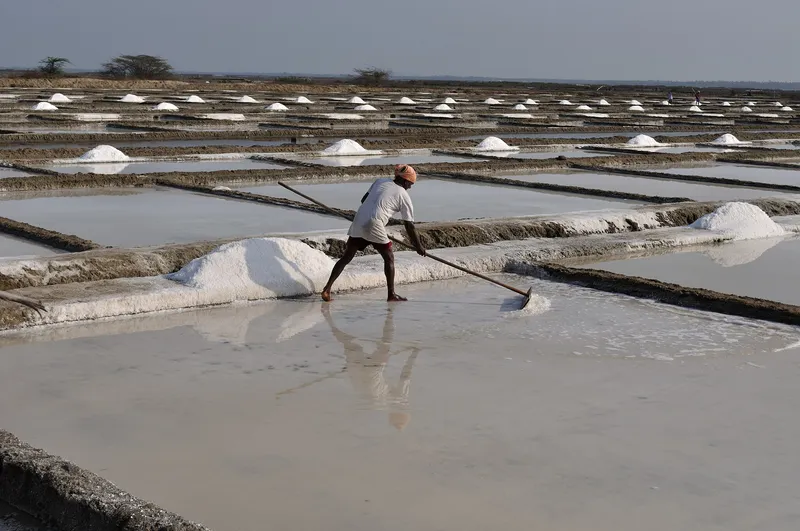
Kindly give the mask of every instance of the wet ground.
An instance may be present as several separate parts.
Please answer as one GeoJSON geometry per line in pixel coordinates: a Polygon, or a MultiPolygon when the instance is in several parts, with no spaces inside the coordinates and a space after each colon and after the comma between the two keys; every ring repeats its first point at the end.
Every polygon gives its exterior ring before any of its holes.
{"type": "MultiPolygon", "coordinates": [[[[631,201],[609,200],[571,194],[552,193],[502,186],[455,182],[426,178],[419,180],[410,191],[414,207],[415,218],[420,221],[437,221],[470,218],[519,216],[617,208],[635,205],[631,201]]],[[[329,184],[298,184],[296,188],[322,202],[338,208],[357,209],[363,196],[368,190],[374,179],[364,181],[329,184]]],[[[242,188],[241,190],[253,193],[296,199],[296,195],[276,184],[242,188]]]]}
{"type": "Polygon", "coordinates": [[[68,174],[85,173],[112,174],[143,174],[165,172],[204,172],[232,170],[283,169],[287,167],[274,163],[244,158],[231,160],[171,161],[116,163],[44,165],[39,166],[46,169],[68,174]]]}
{"type": "Polygon", "coordinates": [[[383,290],[340,295],[330,306],[311,300],[283,301],[83,325],[5,338],[0,353],[0,414],[5,427],[27,441],[98,473],[130,492],[220,531],[261,528],[267,522],[276,529],[464,529],[653,529],[788,530],[797,528],[797,412],[799,365],[793,360],[800,333],[794,329],[676,309],[634,299],[506,275],[503,279],[549,298],[550,309],[538,315],[512,312],[520,300],[493,286],[466,279],[402,287],[412,303],[386,305],[383,290]]]}
{"type": "Polygon", "coordinates": [[[718,245],[693,247],[680,251],[633,259],[599,262],[585,266],[628,275],[639,276],[692,287],[709,289],[725,293],[766,299],[800,306],[800,286],[797,282],[797,265],[800,261],[800,237],[789,237],[743,241],[718,245]]]}
{"type": "Polygon", "coordinates": [[[93,191],[77,191],[64,196],[25,194],[18,200],[13,193],[0,196],[0,208],[6,217],[41,227],[92,240],[103,245],[126,247],[213,240],[220,238],[344,228],[350,226],[346,220],[284,208],[166,189],[137,188],[93,191]]]}
{"type": "Polygon", "coordinates": [[[776,168],[751,166],[730,164],[720,164],[712,166],[686,167],[674,168],[656,171],[673,174],[698,175],[712,177],[747,180],[751,181],[768,183],[794,185],[800,185],[800,171],[796,170],[776,168]]]}
{"type": "Polygon", "coordinates": [[[686,182],[664,179],[583,172],[573,173],[534,173],[527,175],[504,175],[505,178],[514,179],[529,182],[537,182],[576,186],[595,189],[611,190],[667,197],[684,197],[700,201],[747,199],[766,197],[790,197],[786,194],[772,190],[762,190],[740,187],[730,187],[686,182]]]}

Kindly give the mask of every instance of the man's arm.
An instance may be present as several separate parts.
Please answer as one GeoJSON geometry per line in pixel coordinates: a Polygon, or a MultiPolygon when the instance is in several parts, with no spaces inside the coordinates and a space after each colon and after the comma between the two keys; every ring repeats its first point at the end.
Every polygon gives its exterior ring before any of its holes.
{"type": "Polygon", "coordinates": [[[426,251],[422,245],[418,235],[416,231],[414,223],[410,221],[403,221],[404,225],[410,241],[415,248],[417,252],[420,256],[426,256],[426,251]]]}

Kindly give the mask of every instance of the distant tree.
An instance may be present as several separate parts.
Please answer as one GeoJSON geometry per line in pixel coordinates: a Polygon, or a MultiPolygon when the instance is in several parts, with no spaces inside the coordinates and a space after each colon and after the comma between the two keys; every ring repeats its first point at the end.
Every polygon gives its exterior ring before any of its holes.
{"type": "Polygon", "coordinates": [[[155,79],[163,79],[171,77],[173,73],[173,68],[166,60],[160,57],[147,55],[121,55],[104,64],[103,65],[103,73],[108,76],[116,78],[155,79]]]}
{"type": "Polygon", "coordinates": [[[63,75],[64,71],[64,66],[72,63],[66,58],[49,56],[39,62],[39,71],[43,74],[53,76],[63,75]]]}
{"type": "Polygon", "coordinates": [[[386,82],[391,77],[391,71],[389,70],[372,67],[362,69],[358,68],[354,69],[355,75],[355,82],[361,84],[373,86],[377,86],[386,82]]]}

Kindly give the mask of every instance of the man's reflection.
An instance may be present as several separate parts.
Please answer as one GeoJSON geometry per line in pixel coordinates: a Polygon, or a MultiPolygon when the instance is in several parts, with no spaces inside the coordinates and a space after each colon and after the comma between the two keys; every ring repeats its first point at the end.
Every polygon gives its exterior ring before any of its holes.
{"type": "Polygon", "coordinates": [[[336,326],[330,311],[330,305],[322,305],[322,312],[335,338],[343,345],[346,359],[346,371],[356,392],[368,401],[376,409],[388,409],[389,424],[402,431],[410,421],[408,409],[412,367],[420,349],[416,347],[408,347],[395,353],[390,352],[394,334],[393,308],[388,308],[381,338],[378,342],[372,354],[367,354],[357,338],[343,331],[336,326]],[[411,351],[402,369],[397,385],[391,385],[387,380],[384,373],[391,356],[409,350],[411,351]]]}

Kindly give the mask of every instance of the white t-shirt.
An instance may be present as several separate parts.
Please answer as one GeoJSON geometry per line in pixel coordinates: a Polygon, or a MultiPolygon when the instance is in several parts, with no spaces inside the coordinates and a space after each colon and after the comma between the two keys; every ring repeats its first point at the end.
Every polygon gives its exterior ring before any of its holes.
{"type": "Polygon", "coordinates": [[[375,181],[371,186],[366,199],[359,208],[348,233],[352,237],[362,238],[373,243],[385,244],[389,242],[385,227],[392,215],[399,212],[401,220],[413,222],[413,206],[408,192],[400,186],[394,183],[392,178],[382,178],[375,181]]]}

